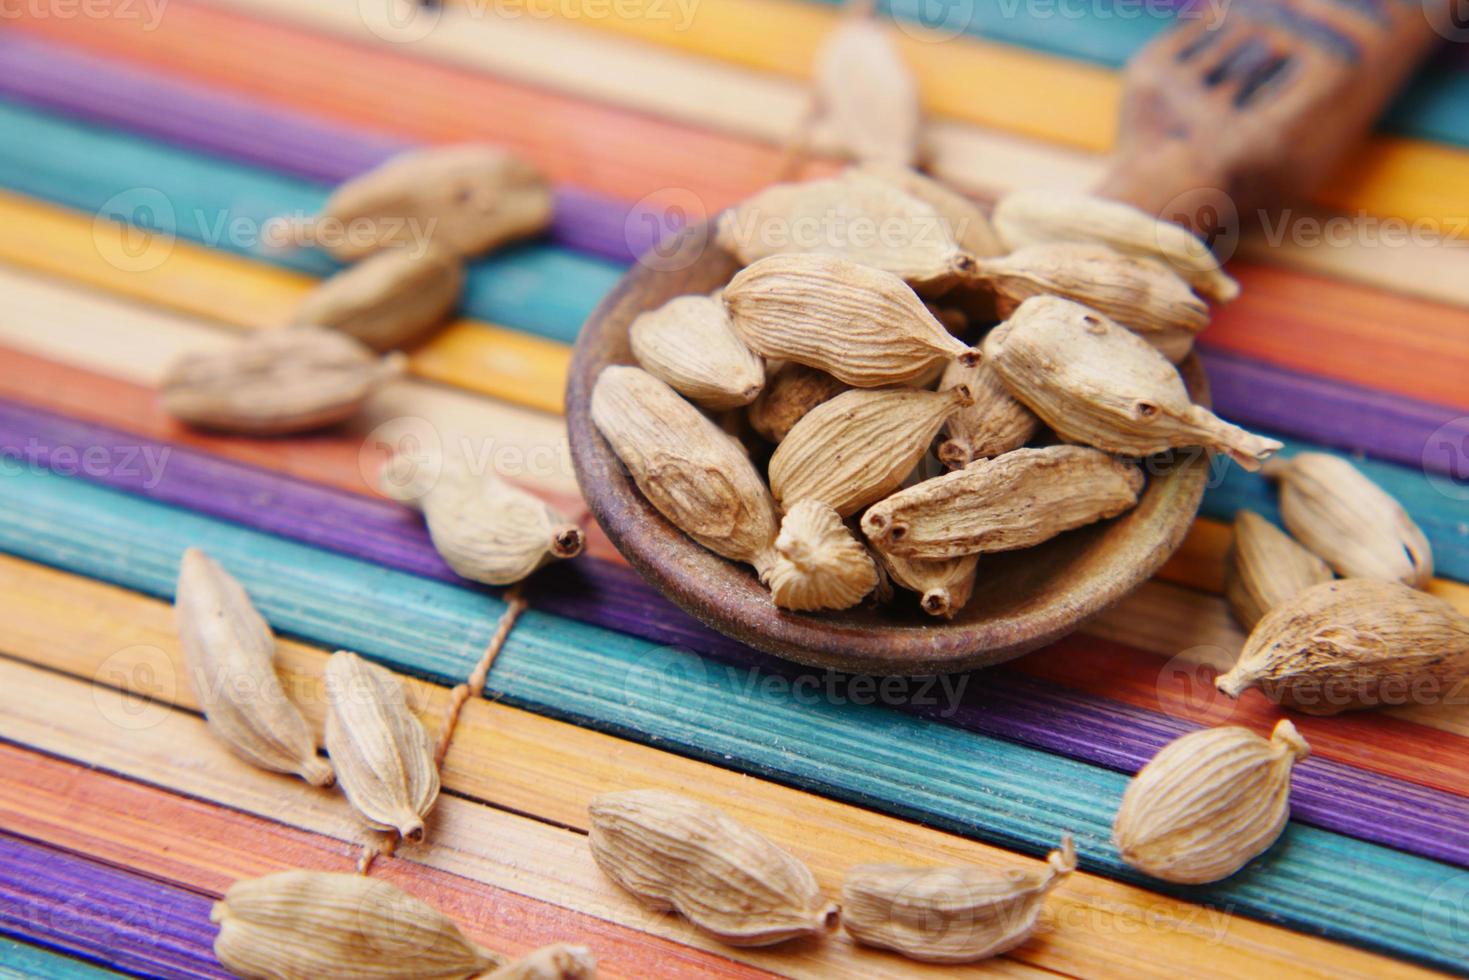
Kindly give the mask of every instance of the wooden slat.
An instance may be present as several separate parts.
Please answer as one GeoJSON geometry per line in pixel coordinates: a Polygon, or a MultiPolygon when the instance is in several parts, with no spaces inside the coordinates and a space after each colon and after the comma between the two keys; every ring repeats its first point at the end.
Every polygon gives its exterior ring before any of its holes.
{"type": "Polygon", "coordinates": [[[40,947],[0,937],[0,980],[102,980],[122,976],[111,970],[40,947]]]}

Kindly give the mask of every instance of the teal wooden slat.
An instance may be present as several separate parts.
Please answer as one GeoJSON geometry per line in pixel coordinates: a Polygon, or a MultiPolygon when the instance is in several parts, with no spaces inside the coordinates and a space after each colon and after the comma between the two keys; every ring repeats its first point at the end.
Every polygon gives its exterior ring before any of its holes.
{"type": "MultiPolygon", "coordinates": [[[[1110,821],[1127,780],[1121,774],[882,707],[862,707],[802,696],[780,675],[725,668],[681,651],[531,611],[522,618],[496,662],[486,692],[537,711],[1038,855],[1066,832],[1073,831],[1088,869],[1157,887],[1125,867],[1108,841],[1110,821]]],[[[324,646],[352,648],[407,673],[447,682],[463,679],[505,606],[486,592],[420,579],[55,475],[11,467],[0,478],[0,548],[24,557],[164,597],[172,592],[178,556],[190,544],[207,548],[241,579],[275,627],[324,646]]],[[[1452,906],[1427,900],[1462,876],[1449,866],[1294,824],[1280,845],[1243,873],[1212,887],[1175,890],[1193,901],[1447,967],[1460,955],[1433,942],[1452,930],[1452,906]]]]}
{"type": "MultiPolygon", "coordinates": [[[[316,276],[328,275],[338,265],[318,249],[272,250],[261,244],[261,229],[272,216],[315,214],[329,192],[329,188],[207,155],[194,153],[130,134],[75,122],[0,99],[0,186],[83,212],[129,222],[214,248],[270,262],[316,276]]],[[[592,308],[625,271],[622,265],[556,247],[531,243],[504,250],[472,263],[462,307],[472,316],[568,342],[573,341],[592,308]]]]}
{"type": "Polygon", "coordinates": [[[50,950],[20,942],[0,936],[0,980],[26,980],[33,977],[42,980],[100,980],[124,976],[113,971],[50,950]]]}

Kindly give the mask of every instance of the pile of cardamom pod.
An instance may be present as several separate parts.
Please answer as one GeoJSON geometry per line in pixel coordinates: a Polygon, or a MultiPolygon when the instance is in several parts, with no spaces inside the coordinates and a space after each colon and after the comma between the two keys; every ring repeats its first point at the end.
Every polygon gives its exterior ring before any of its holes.
{"type": "Polygon", "coordinates": [[[1206,297],[1223,302],[1238,292],[1203,243],[1183,229],[1122,204],[1079,195],[1016,193],[998,202],[992,222],[969,200],[912,169],[870,163],[828,179],[774,186],[720,216],[716,242],[745,266],[714,295],[680,296],[631,324],[631,347],[640,367],[611,366],[597,379],[591,417],[653,506],[694,539],[722,556],[751,565],[780,607],[797,611],[836,610],[891,595],[890,583],[915,592],[927,613],[952,618],[972,596],[982,554],[1027,548],[1133,507],[1146,481],[1136,459],[1181,447],[1206,447],[1255,470],[1281,443],[1247,433],[1192,402],[1177,367],[1210,317],[1206,297]]]}

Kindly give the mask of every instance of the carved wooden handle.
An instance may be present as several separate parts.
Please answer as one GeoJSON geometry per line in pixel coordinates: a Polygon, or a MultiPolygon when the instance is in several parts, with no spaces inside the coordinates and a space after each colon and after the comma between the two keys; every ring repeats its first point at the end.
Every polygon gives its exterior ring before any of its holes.
{"type": "Polygon", "coordinates": [[[1118,152],[1099,192],[1174,220],[1196,210],[1234,206],[1243,217],[1316,188],[1361,140],[1384,107],[1441,38],[1430,18],[1443,14],[1446,24],[1451,0],[1235,0],[1221,22],[1211,23],[1204,8],[1181,12],[1182,24],[1149,44],[1128,66],[1118,152]]]}

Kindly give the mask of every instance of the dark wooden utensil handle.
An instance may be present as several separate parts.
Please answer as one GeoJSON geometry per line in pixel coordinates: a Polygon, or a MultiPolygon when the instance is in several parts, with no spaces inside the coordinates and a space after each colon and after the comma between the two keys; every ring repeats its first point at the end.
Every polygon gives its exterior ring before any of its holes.
{"type": "Polygon", "coordinates": [[[1179,14],[1190,19],[1152,42],[1128,64],[1118,152],[1099,192],[1172,220],[1200,224],[1194,216],[1174,212],[1233,205],[1243,217],[1316,188],[1362,139],[1390,99],[1441,38],[1432,20],[1448,23],[1450,0],[1235,0],[1218,24],[1202,9],[1179,14]],[[1186,208],[1174,207],[1188,191],[1186,208]]]}

